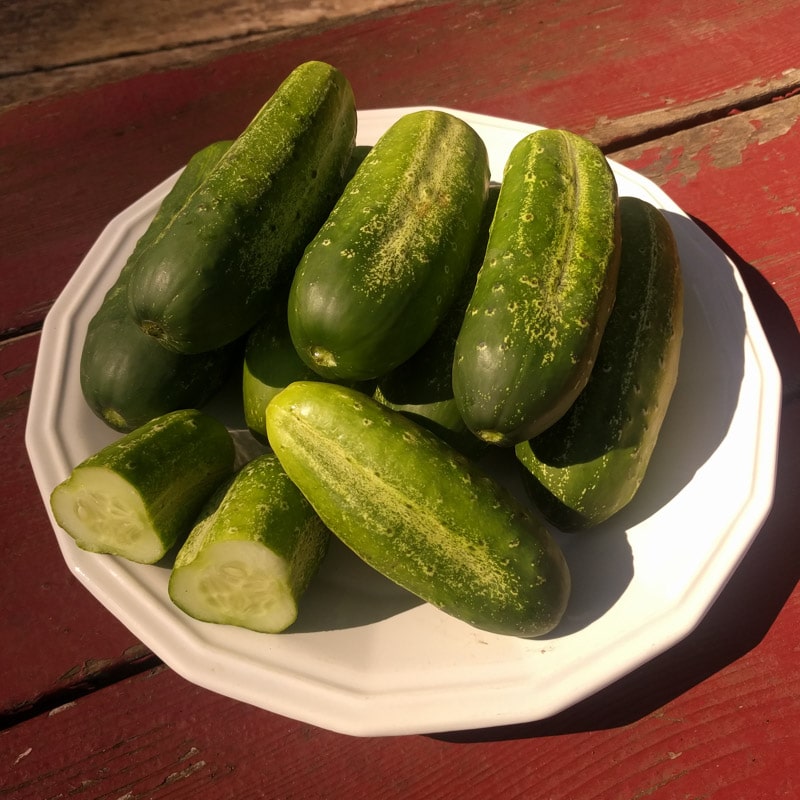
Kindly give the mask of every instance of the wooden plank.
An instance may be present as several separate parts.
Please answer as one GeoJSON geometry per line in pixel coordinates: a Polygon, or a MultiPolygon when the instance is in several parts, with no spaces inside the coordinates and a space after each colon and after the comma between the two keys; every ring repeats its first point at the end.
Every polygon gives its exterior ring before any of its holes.
{"type": "Polygon", "coordinates": [[[311,53],[327,52],[351,68],[362,105],[449,104],[584,130],[663,187],[731,252],[750,289],[785,379],[784,403],[774,508],[753,545],[707,617],[685,641],[584,703],[542,723],[446,736],[356,740],[283,719],[195,688],[164,668],[122,680],[116,666],[137,668],[144,655],[132,638],[70,577],[57,551],[23,452],[25,413],[38,337],[20,337],[0,347],[0,457],[7,488],[0,498],[2,559],[3,709],[17,709],[45,693],[110,685],[0,732],[0,796],[35,799],[73,795],[113,798],[301,798],[578,797],[584,800],[654,797],[763,798],[792,797],[799,782],[800,687],[795,655],[800,609],[800,539],[795,532],[800,423],[796,213],[792,171],[797,150],[797,97],[765,105],[764,95],[791,93],[797,51],[791,3],[755,9],[712,1],[695,10],[609,6],[585,17],[583,0],[568,4],[469,4],[416,11],[402,30],[375,19],[305,42],[289,42],[191,70],[88,91],[75,104],[54,100],[0,116],[0,215],[7,223],[0,273],[5,277],[1,317],[7,331],[24,319],[34,326],[106,219],[176,167],[198,146],[238,126],[287,66],[311,53]],[[620,149],[620,142],[691,123],[699,111],[718,116],[733,103],[759,107],[636,147],[620,149]],[[444,41],[435,27],[450,20],[454,37],[444,41]]]}
{"type": "Polygon", "coordinates": [[[0,588],[0,675],[0,722],[25,713],[38,703],[54,704],[76,693],[116,678],[153,661],[152,655],[81,586],[66,569],[33,477],[24,443],[24,432],[39,336],[33,335],[0,344],[0,472],[3,476],[3,490],[0,496],[0,550],[2,557],[0,588]]]}
{"type": "Polygon", "coordinates": [[[195,0],[191,4],[180,2],[164,3],[145,0],[134,6],[105,2],[89,4],[68,0],[56,4],[45,0],[6,0],[0,8],[0,43],[2,74],[19,74],[41,70],[51,70],[81,62],[98,62],[133,53],[145,53],[203,44],[261,36],[274,32],[354,17],[409,4],[408,0],[319,0],[311,4],[290,0],[269,0],[262,2],[235,0],[222,4],[217,0],[195,0]]]}
{"type": "Polygon", "coordinates": [[[290,0],[233,0],[224,4],[216,0],[186,2],[90,3],[74,0],[55,3],[45,0],[8,0],[0,5],[0,109],[65,91],[72,91],[158,69],[186,67],[225,53],[250,49],[289,36],[307,35],[344,21],[423,3],[400,0],[317,0],[311,4],[290,0]]]}
{"type": "Polygon", "coordinates": [[[765,9],[713,0],[692,21],[650,3],[630,9],[618,4],[596,10],[594,0],[577,0],[569,4],[480,3],[448,4],[360,22],[299,40],[281,42],[257,52],[237,54],[196,68],[137,78],[82,93],[17,108],[0,115],[0,214],[5,226],[0,268],[9,288],[0,298],[0,333],[35,327],[105,224],[116,214],[180,166],[195,151],[213,139],[235,136],[295,64],[321,57],[339,65],[352,80],[360,108],[434,103],[578,130],[610,148],[617,145],[622,124],[626,136],[644,136],[649,128],[691,118],[701,108],[726,108],[731,101],[750,101],[767,87],[777,92],[781,80],[793,80],[800,30],[793,22],[799,3],[782,0],[765,9]],[[771,41],[774,29],[788,32],[778,46],[771,41]],[[715,59],[700,58],[714,44],[715,59]]]}
{"type": "MultiPolygon", "coordinates": [[[[797,84],[798,31],[794,21],[798,3],[782,0],[765,7],[723,0],[683,9],[665,4],[614,4],[599,8],[592,0],[555,4],[540,0],[532,2],[401,3],[379,0],[371,4],[382,11],[364,24],[378,23],[386,48],[374,51],[370,82],[380,84],[385,67],[405,72],[411,86],[421,73],[431,81],[446,83],[470,70],[469,95],[479,100],[487,89],[506,115],[519,116],[518,92],[547,79],[562,100],[578,109],[601,102],[605,109],[601,123],[607,137],[615,126],[617,139],[637,126],[624,107],[644,102],[657,125],[675,118],[689,95],[701,111],[746,101],[754,94],[765,97],[797,84]],[[422,16],[392,13],[406,8],[420,8],[422,16]],[[423,11],[428,5],[440,5],[431,16],[423,11]],[[567,38],[575,49],[559,46],[567,38]],[[428,23],[415,31],[419,19],[428,23]],[[774,30],[782,31],[777,43],[774,30]]],[[[43,95],[44,88],[21,89],[17,75],[32,81],[38,76],[53,82],[48,93],[75,90],[152,71],[188,67],[231,52],[262,50],[277,41],[263,10],[253,12],[253,4],[239,0],[226,11],[208,0],[188,14],[177,4],[152,4],[151,12],[138,13],[108,4],[36,3],[41,13],[38,27],[27,25],[17,3],[10,3],[10,36],[6,85],[0,79],[0,106],[43,95]],[[30,73],[34,61],[41,62],[41,71],[30,73]],[[71,10],[64,25],[64,5],[71,10]],[[20,27],[25,38],[18,44],[20,27]]],[[[316,3],[309,9],[289,11],[285,2],[271,3],[271,13],[322,14],[325,20],[351,21],[371,5],[366,0],[349,0],[349,4],[316,3]]],[[[339,35],[340,28],[316,38],[309,28],[294,29],[292,39],[301,34],[322,56],[327,48],[326,34],[339,35]]],[[[550,125],[548,108],[541,108],[537,116],[550,125]]],[[[539,105],[535,94],[521,102],[539,105]]]]}

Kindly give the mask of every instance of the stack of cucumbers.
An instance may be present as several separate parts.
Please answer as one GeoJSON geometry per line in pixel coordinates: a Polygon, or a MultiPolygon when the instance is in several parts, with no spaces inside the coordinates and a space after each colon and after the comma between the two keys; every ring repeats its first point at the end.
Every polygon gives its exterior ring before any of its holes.
{"type": "Polygon", "coordinates": [[[322,62],[307,62],[291,73],[236,140],[211,144],[193,157],[160,207],[89,326],[81,359],[81,385],[88,405],[121,436],[80,464],[50,495],[55,520],[85,550],[170,567],[169,597],[194,619],[275,634],[290,627],[334,536],[386,577],[466,624],[501,635],[536,637],[556,629],[565,612],[571,590],[569,569],[553,531],[589,531],[629,503],[643,479],[676,383],[684,315],[681,272],[675,240],[663,213],[640,199],[619,196],[613,171],[598,147],[568,130],[536,130],[513,147],[500,182],[491,184],[486,146],[471,125],[439,109],[402,115],[371,148],[355,147],[357,117],[352,88],[340,71],[322,62]],[[243,465],[230,431],[204,408],[230,374],[240,375],[243,419],[260,449],[243,465]],[[522,475],[531,502],[523,503],[480,465],[488,452],[502,456],[522,475]]]}

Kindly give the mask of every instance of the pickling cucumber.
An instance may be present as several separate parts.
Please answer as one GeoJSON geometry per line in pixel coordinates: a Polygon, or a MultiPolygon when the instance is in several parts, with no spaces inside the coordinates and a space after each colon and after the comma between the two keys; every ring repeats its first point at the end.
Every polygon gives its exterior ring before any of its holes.
{"type": "Polygon", "coordinates": [[[465,423],[480,437],[496,445],[509,446],[539,434],[565,413],[587,382],[614,299],[618,270],[620,239],[617,182],[601,150],[584,138],[564,130],[538,130],[515,144],[506,163],[499,197],[483,265],[456,344],[453,371],[454,394],[465,423]]]}
{"type": "Polygon", "coordinates": [[[304,249],[326,217],[341,192],[354,144],[357,117],[352,90],[344,75],[330,65],[313,60],[295,68],[237,139],[203,182],[173,217],[159,238],[139,255],[129,284],[128,299],[132,315],[143,330],[169,348],[189,354],[220,348],[245,334],[262,316],[265,299],[276,285],[288,283],[304,249]]]}
{"type": "Polygon", "coordinates": [[[569,572],[561,550],[543,524],[494,480],[428,430],[356,390],[324,382],[294,382],[267,406],[268,437],[287,474],[305,495],[329,529],[366,562],[393,581],[447,613],[478,628],[502,634],[530,637],[550,632],[562,618],[570,590],[569,572]]]}
{"type": "Polygon", "coordinates": [[[187,536],[200,510],[220,484],[232,474],[235,454],[232,436],[220,421],[196,409],[180,409],[157,418],[118,439],[77,465],[68,477],[51,492],[50,503],[55,520],[84,550],[117,555],[136,562],[150,564],[157,562],[175,545],[187,536]]]}
{"type": "Polygon", "coordinates": [[[168,586],[170,599],[187,614],[201,621],[238,626],[259,632],[276,633],[287,629],[297,618],[299,601],[324,558],[330,534],[309,503],[288,477],[273,453],[254,458],[216,492],[176,556],[168,586]]]}
{"type": "Polygon", "coordinates": [[[128,284],[135,260],[161,233],[173,216],[216,164],[231,144],[227,140],[211,144],[193,156],[163,200],[149,226],[137,242],[117,280],[105,296],[99,308],[89,323],[81,354],[80,383],[83,395],[91,410],[115,431],[129,432],[158,416],[180,408],[196,408],[205,404],[223,384],[231,361],[230,347],[199,354],[183,354],[168,350],[142,331],[128,311],[128,284]]]}
{"type": "Polygon", "coordinates": [[[364,381],[380,377],[411,356],[428,338],[452,304],[463,279],[476,240],[489,180],[488,156],[482,140],[470,126],[456,117],[434,109],[404,114],[378,139],[347,185],[323,226],[307,247],[292,281],[289,304],[289,325],[292,339],[301,358],[322,377],[364,381]]]}
{"type": "Polygon", "coordinates": [[[516,454],[525,468],[525,483],[531,498],[549,520],[563,530],[580,530],[599,524],[627,505],[637,492],[647,470],[677,381],[683,326],[683,286],[679,255],[672,229],[661,211],[639,198],[623,197],[620,202],[622,231],[622,251],[615,306],[607,324],[594,369],[586,387],[569,411],[553,426],[533,439],[517,445],[516,454]]]}

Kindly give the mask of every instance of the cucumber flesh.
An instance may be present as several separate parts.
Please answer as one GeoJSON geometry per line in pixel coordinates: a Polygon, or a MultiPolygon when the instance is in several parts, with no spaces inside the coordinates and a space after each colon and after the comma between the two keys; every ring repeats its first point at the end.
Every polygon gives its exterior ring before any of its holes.
{"type": "Polygon", "coordinates": [[[155,528],[142,498],[132,485],[113,470],[103,467],[85,467],[74,475],[69,489],[54,493],[52,501],[53,512],[60,525],[71,533],[77,544],[84,550],[119,555],[141,563],[155,563],[163,554],[163,543],[155,528]]]}
{"type": "Polygon", "coordinates": [[[234,625],[257,631],[270,633],[282,631],[294,622],[297,616],[297,604],[291,586],[289,566],[286,560],[263,544],[253,541],[219,541],[206,546],[191,563],[173,572],[169,591],[174,600],[187,614],[200,621],[234,625]]]}
{"type": "Polygon", "coordinates": [[[299,601],[327,552],[329,532],[299,489],[289,478],[274,453],[267,453],[248,461],[232,479],[217,490],[199,516],[191,532],[176,556],[169,584],[169,598],[187,614],[201,621],[233,625],[261,632],[279,633],[292,624],[297,618],[299,601]]]}
{"type": "Polygon", "coordinates": [[[182,409],[158,417],[116,440],[74,467],[69,476],[52,490],[50,502],[55,520],[83,549],[116,555],[142,563],[154,563],[164,557],[171,548],[185,539],[202,509],[217,489],[233,472],[235,456],[234,442],[226,427],[217,419],[195,409],[182,409]]]}

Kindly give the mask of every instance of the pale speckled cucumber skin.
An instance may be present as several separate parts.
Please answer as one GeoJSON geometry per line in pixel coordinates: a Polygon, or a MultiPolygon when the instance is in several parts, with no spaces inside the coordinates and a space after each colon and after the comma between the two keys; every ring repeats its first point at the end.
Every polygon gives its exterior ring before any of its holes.
{"type": "Polygon", "coordinates": [[[287,387],[267,408],[269,439],[286,472],[306,496],[330,530],[366,562],[392,580],[447,613],[475,627],[500,634],[531,637],[551,631],[562,618],[570,591],[569,571],[560,549],[543,524],[498,484],[428,430],[356,390],[322,382],[300,382],[287,387]]]}
{"type": "Polygon", "coordinates": [[[158,417],[111,443],[76,466],[67,479],[54,489],[51,498],[60,492],[69,492],[83,468],[100,467],[114,472],[133,487],[147,509],[152,527],[159,537],[165,553],[188,535],[199,512],[219,485],[231,475],[234,467],[235,447],[229,432],[221,422],[203,412],[193,409],[181,409],[158,417]]]}
{"type": "Polygon", "coordinates": [[[80,377],[82,393],[91,410],[112,428],[120,432],[130,432],[155,417],[179,408],[202,406],[222,385],[231,359],[230,349],[223,348],[205,353],[187,355],[168,350],[142,331],[130,314],[127,299],[129,278],[138,255],[152,242],[228,149],[230,141],[209,144],[191,158],[162,202],[149,226],[139,240],[116,281],[104,298],[102,304],[89,323],[81,354],[80,377]]]}
{"type": "Polygon", "coordinates": [[[289,323],[293,342],[303,360],[323,377],[356,380],[376,379],[407,359],[425,342],[453,302],[464,275],[475,242],[488,187],[489,174],[488,157],[483,141],[469,125],[444,111],[427,110],[405,114],[390,127],[368,153],[326,221],[305,252],[292,282],[289,307],[289,323]]]}
{"type": "Polygon", "coordinates": [[[532,499],[550,521],[565,531],[583,530],[603,522],[629,503],[637,492],[649,464],[677,381],[683,328],[683,286],[680,261],[674,235],[664,215],[657,208],[638,198],[624,197],[620,201],[622,228],[622,253],[615,307],[608,321],[595,367],[586,387],[566,415],[541,435],[516,447],[517,456],[526,469],[526,485],[532,499]]]}
{"type": "MultiPolygon", "coordinates": [[[[306,499],[286,474],[275,455],[268,453],[250,460],[228,481],[217,490],[201,513],[189,536],[175,557],[169,585],[170,598],[180,607],[188,611],[187,600],[177,589],[176,573],[193,564],[213,545],[222,542],[253,542],[271,550],[285,565],[286,589],[297,604],[317,571],[327,551],[330,533],[306,499]]],[[[246,626],[241,617],[211,620],[246,626]]]]}
{"type": "Polygon", "coordinates": [[[302,252],[328,214],[341,191],[354,144],[357,121],[351,85],[336,68],[313,60],[294,69],[237,139],[213,171],[176,214],[159,239],[141,254],[131,279],[128,298],[132,314],[145,331],[173,350],[190,353],[216,349],[240,337],[260,318],[265,298],[274,286],[289,281],[302,252]]]}
{"type": "Polygon", "coordinates": [[[453,367],[454,393],[464,421],[477,435],[496,445],[510,446],[540,433],[564,414],[587,382],[614,298],[619,259],[619,222],[617,182],[606,159],[595,145],[570,131],[538,130],[518,142],[507,160],[486,254],[457,342],[453,367]]]}
{"type": "Polygon", "coordinates": [[[400,411],[431,430],[457,449],[474,458],[488,445],[470,431],[460,414],[453,394],[452,381],[452,366],[455,344],[485,251],[488,233],[499,193],[499,185],[491,184],[489,189],[478,237],[468,271],[456,300],[428,341],[412,356],[378,381],[374,394],[375,399],[391,408],[400,411]]]}

